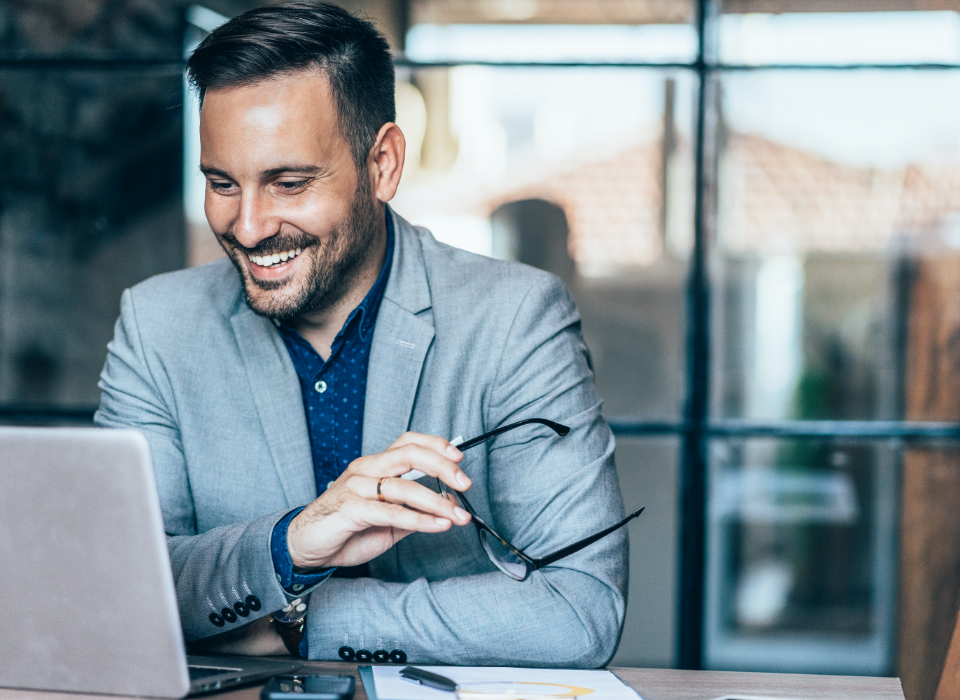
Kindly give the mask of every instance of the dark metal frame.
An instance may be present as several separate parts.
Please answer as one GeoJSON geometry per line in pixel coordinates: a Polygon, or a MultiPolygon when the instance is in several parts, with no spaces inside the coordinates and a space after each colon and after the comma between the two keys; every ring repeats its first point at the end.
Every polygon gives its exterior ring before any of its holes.
{"type": "Polygon", "coordinates": [[[712,42],[719,0],[697,0],[698,55],[693,67],[698,79],[696,127],[694,241],[687,288],[686,399],[683,424],[654,423],[619,419],[610,420],[615,431],[624,435],[678,434],[681,438],[680,493],[680,563],[677,664],[680,668],[701,669],[703,660],[703,618],[705,603],[705,563],[709,441],[714,438],[786,438],[862,440],[890,439],[911,442],[960,440],[960,424],[895,421],[779,421],[709,420],[710,356],[710,284],[708,264],[715,233],[713,223],[715,183],[713,178],[715,135],[710,132],[711,119],[716,117],[713,99],[718,75],[724,72],[770,70],[956,70],[960,66],[947,64],[763,65],[722,65],[714,59],[712,42]]]}
{"type": "MultiPolygon", "coordinates": [[[[752,65],[720,64],[713,56],[712,39],[719,0],[695,0],[698,50],[695,62],[517,62],[461,61],[415,62],[398,55],[396,66],[409,69],[446,68],[463,65],[520,68],[616,67],[690,71],[698,77],[695,146],[695,194],[694,241],[686,290],[686,397],[682,421],[654,421],[622,416],[608,418],[615,435],[637,437],[676,436],[680,442],[680,561],[677,666],[696,670],[702,666],[708,453],[709,441],[722,438],[833,439],[861,441],[891,440],[902,443],[960,441],[960,423],[889,421],[782,421],[714,420],[709,417],[710,357],[710,282],[708,266],[713,236],[714,196],[713,163],[715,143],[711,120],[716,117],[713,99],[718,76],[724,72],[906,70],[952,71],[960,69],[958,64],[778,64],[752,65]]],[[[140,70],[182,72],[185,61],[168,57],[50,57],[0,51],[0,70],[140,70]]],[[[0,424],[92,423],[94,409],[45,406],[0,405],[0,424]]]]}

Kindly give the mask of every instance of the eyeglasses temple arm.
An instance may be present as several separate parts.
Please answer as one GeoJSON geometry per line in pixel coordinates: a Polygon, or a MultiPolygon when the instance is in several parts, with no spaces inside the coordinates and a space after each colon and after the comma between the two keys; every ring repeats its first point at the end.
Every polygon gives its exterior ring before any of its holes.
{"type": "Polygon", "coordinates": [[[518,422],[501,427],[461,443],[457,447],[461,452],[472,448],[496,436],[522,426],[533,423],[545,425],[561,436],[565,436],[569,431],[569,427],[563,425],[546,419],[538,418],[529,418],[518,422]]]}
{"type": "Polygon", "coordinates": [[[618,523],[599,532],[542,558],[534,560],[537,569],[538,569],[553,563],[558,560],[575,553],[608,535],[627,524],[628,522],[637,517],[644,511],[645,506],[634,512],[618,523]]]}

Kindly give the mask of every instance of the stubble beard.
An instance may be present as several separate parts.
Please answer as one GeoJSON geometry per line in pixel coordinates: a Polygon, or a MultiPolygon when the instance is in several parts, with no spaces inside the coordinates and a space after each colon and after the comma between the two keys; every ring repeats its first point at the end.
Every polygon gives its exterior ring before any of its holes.
{"type": "Polygon", "coordinates": [[[286,236],[276,235],[264,240],[254,249],[247,249],[240,245],[231,234],[218,235],[218,240],[240,274],[244,297],[247,304],[255,313],[263,317],[280,321],[289,321],[299,316],[322,311],[331,307],[343,298],[359,275],[376,238],[378,216],[372,200],[369,181],[364,177],[360,177],[347,221],[343,226],[333,229],[325,242],[303,233],[286,236]],[[308,255],[310,265],[305,282],[289,294],[256,294],[256,291],[275,292],[296,284],[296,279],[260,280],[251,275],[243,258],[249,255],[265,255],[298,248],[308,255]]]}

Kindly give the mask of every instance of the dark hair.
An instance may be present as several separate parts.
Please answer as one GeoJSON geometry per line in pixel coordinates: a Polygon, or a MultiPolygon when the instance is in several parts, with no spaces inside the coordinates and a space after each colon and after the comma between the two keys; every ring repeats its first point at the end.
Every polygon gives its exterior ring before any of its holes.
{"type": "Polygon", "coordinates": [[[187,73],[191,84],[197,89],[201,103],[207,90],[253,84],[276,76],[315,68],[323,71],[328,78],[336,105],[340,131],[349,144],[357,168],[361,170],[382,124],[395,121],[394,67],[388,44],[372,23],[355,17],[340,7],[329,3],[292,2],[258,8],[237,16],[216,29],[200,43],[187,62],[187,73]]]}

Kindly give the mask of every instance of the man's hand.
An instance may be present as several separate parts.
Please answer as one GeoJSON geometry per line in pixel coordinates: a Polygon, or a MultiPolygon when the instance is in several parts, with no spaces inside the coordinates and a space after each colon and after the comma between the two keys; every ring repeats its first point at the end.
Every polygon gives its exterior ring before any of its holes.
{"type": "Polygon", "coordinates": [[[437,477],[452,489],[463,492],[471,486],[471,481],[456,464],[462,459],[462,453],[442,437],[407,432],[383,452],[354,460],[330,488],[295,517],[288,530],[288,547],[294,567],[304,569],[338,566],[355,566],[371,560],[412,532],[443,532],[453,524],[464,525],[470,522],[470,514],[435,492],[411,480],[388,478],[382,484],[381,493],[387,502],[380,502],[377,497],[378,481],[384,477],[398,477],[413,470],[437,477]]]}

